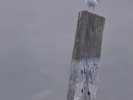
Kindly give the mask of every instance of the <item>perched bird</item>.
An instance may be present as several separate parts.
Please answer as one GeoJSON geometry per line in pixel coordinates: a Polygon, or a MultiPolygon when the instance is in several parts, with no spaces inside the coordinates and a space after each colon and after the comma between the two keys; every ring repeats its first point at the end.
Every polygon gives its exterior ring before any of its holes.
{"type": "Polygon", "coordinates": [[[90,10],[91,5],[93,8],[93,12],[91,13],[94,13],[94,9],[95,5],[99,4],[100,2],[100,0],[84,0],[86,5],[88,5],[90,10]]]}

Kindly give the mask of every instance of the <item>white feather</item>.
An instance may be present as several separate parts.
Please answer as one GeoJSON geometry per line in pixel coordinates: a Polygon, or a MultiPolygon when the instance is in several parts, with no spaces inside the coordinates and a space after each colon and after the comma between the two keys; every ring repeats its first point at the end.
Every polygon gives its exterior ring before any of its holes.
{"type": "Polygon", "coordinates": [[[98,0],[85,0],[85,4],[89,6],[94,6],[100,3],[100,1],[98,0]]]}

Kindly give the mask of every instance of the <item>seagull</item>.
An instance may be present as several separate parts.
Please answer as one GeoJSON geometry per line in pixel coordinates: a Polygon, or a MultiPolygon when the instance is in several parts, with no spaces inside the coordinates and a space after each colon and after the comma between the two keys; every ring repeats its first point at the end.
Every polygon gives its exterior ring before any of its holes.
{"type": "Polygon", "coordinates": [[[84,0],[86,5],[88,5],[90,10],[91,5],[93,8],[93,12],[91,13],[94,13],[94,9],[95,5],[99,4],[100,2],[100,0],[84,0]]]}

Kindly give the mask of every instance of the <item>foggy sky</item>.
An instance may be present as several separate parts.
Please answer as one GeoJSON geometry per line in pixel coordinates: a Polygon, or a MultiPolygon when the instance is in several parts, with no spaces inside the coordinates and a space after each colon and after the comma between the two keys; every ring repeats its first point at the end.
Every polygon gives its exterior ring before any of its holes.
{"type": "MultiPolygon", "coordinates": [[[[67,94],[70,70],[71,57],[76,29],[77,20],[78,16],[78,12],[84,10],[88,10],[88,7],[85,5],[83,0],[22,0],[0,0],[0,100],[67,100],[67,94]]],[[[112,0],[102,0],[100,4],[95,7],[95,13],[102,16],[106,18],[104,33],[103,38],[102,50],[99,73],[98,86],[97,96],[97,100],[132,100],[133,96],[133,55],[133,16],[132,12],[133,6],[132,7],[133,1],[131,0],[112,0]]]]}

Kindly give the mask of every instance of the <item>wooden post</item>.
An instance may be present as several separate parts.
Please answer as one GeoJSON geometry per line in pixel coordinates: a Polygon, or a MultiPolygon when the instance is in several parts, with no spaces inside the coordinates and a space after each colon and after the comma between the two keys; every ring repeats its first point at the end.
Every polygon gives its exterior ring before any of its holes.
{"type": "Polygon", "coordinates": [[[75,40],[72,57],[71,68],[69,83],[68,90],[67,100],[94,100],[96,97],[97,86],[98,76],[98,71],[100,63],[100,58],[102,42],[103,30],[104,28],[105,18],[88,12],[89,11],[82,11],[80,12],[79,13],[77,27],[76,33],[75,40]]]}

